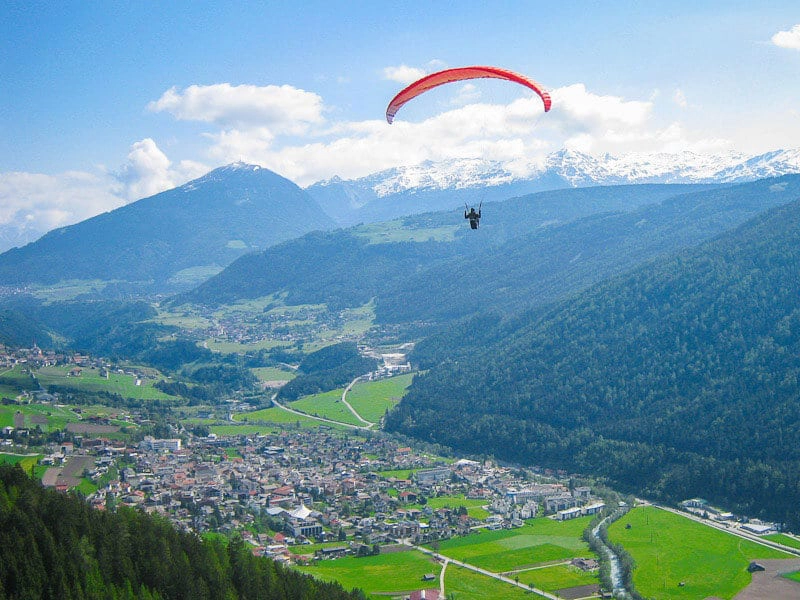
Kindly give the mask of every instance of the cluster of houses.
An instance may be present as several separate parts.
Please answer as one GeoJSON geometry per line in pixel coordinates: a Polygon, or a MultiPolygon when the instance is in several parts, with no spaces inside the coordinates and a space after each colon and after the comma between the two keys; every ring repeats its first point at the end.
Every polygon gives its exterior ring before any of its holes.
{"type": "Polygon", "coordinates": [[[287,561],[309,560],[301,548],[311,542],[336,542],[317,553],[317,558],[374,552],[380,545],[408,541],[422,543],[463,535],[480,528],[508,528],[522,525],[525,519],[549,513],[552,518],[571,518],[564,512],[576,508],[588,515],[600,506],[586,486],[570,489],[562,483],[532,483],[520,480],[515,471],[490,463],[462,460],[447,465],[379,434],[363,437],[344,437],[321,429],[264,436],[147,438],[136,444],[85,435],[76,445],[65,442],[49,456],[65,470],[72,461],[79,461],[84,475],[94,477],[99,489],[89,497],[90,504],[103,510],[126,504],[166,516],[183,528],[196,531],[240,532],[253,546],[254,552],[287,561]],[[480,499],[490,517],[476,519],[456,500],[460,498],[480,499]],[[427,500],[443,496],[454,499],[445,506],[427,500]]]}

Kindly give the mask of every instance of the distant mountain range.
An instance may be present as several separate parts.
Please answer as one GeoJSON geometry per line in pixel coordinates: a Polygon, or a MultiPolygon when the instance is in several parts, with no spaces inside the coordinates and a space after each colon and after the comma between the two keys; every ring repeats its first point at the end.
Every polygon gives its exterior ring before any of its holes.
{"type": "MultiPolygon", "coordinates": [[[[567,150],[551,154],[543,164],[520,168],[521,175],[496,162],[462,159],[393,169],[355,180],[332,179],[303,189],[267,169],[239,163],[219,168],[192,182],[70,226],[51,231],[33,243],[0,254],[0,286],[50,285],[69,280],[88,282],[107,295],[169,294],[189,289],[219,271],[244,254],[290,240],[314,230],[326,230],[358,223],[374,223],[435,211],[459,211],[461,206],[507,200],[540,191],[608,185],[658,183],[728,184],[800,171],[800,150],[782,150],[752,157],[735,154],[711,156],[690,153],[596,157],[567,150]]],[[[23,242],[28,234],[11,224],[0,228],[0,243],[23,242]]],[[[606,196],[591,212],[620,209],[606,196]]]]}
{"type": "Polygon", "coordinates": [[[632,154],[616,157],[609,155],[598,157],[575,151],[563,150],[552,154],[541,164],[525,165],[513,171],[499,162],[476,159],[455,159],[439,163],[427,162],[418,165],[391,169],[358,179],[344,180],[337,177],[316,183],[306,189],[339,225],[375,222],[422,212],[457,209],[465,203],[476,204],[481,201],[501,200],[534,192],[573,187],[651,183],[736,183],[800,172],[800,148],[750,156],[737,153],[709,155],[686,152],[674,154],[632,154]]]}
{"type": "Polygon", "coordinates": [[[100,287],[110,282],[121,293],[166,293],[188,288],[219,271],[242,254],[267,247],[317,229],[330,229],[336,225],[312,198],[292,182],[266,169],[251,165],[235,164],[217,169],[198,179],[179,187],[135,202],[76,224],[51,231],[38,240],[23,247],[10,250],[0,255],[0,285],[54,284],[66,280],[101,281],[100,287]]]}

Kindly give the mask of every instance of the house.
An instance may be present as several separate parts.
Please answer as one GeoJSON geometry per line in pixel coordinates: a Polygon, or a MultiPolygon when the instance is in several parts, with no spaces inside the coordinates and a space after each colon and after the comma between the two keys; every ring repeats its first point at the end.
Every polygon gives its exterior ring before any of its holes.
{"type": "Polygon", "coordinates": [[[562,521],[568,520],[582,516],[582,509],[579,507],[572,507],[572,508],[561,510],[557,512],[557,520],[562,521]]]}
{"type": "Polygon", "coordinates": [[[544,503],[546,512],[551,513],[566,510],[577,506],[578,502],[570,493],[562,493],[557,495],[551,496],[544,499],[544,503]]]}
{"type": "Polygon", "coordinates": [[[592,558],[575,558],[570,561],[571,565],[579,568],[584,571],[591,571],[599,568],[599,564],[597,560],[592,558]]]}
{"type": "Polygon", "coordinates": [[[439,589],[424,589],[412,592],[408,598],[411,600],[439,600],[439,589]]]}

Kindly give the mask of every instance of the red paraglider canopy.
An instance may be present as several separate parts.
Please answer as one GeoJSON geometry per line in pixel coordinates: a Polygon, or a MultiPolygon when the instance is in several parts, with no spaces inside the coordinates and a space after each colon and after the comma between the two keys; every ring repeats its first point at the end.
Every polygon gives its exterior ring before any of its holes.
{"type": "Polygon", "coordinates": [[[535,91],[543,100],[545,113],[551,109],[551,99],[549,93],[538,83],[521,75],[508,70],[489,66],[471,66],[444,70],[423,77],[402,90],[394,97],[387,107],[386,114],[387,122],[391,124],[399,108],[415,97],[433,88],[447,83],[464,80],[482,78],[493,78],[506,80],[518,83],[535,91]]]}

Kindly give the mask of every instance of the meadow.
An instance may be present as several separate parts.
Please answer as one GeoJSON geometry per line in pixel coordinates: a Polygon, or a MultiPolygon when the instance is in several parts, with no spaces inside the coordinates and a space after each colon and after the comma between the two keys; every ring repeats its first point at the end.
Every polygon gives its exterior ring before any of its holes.
{"type": "Polygon", "coordinates": [[[79,422],[82,418],[67,407],[48,404],[24,404],[20,405],[0,405],[0,427],[10,426],[15,427],[15,415],[21,412],[24,427],[33,429],[38,425],[43,432],[57,431],[64,428],[67,423],[79,422]]]}
{"type": "Polygon", "coordinates": [[[79,376],[69,376],[71,366],[47,366],[37,370],[36,375],[42,387],[54,385],[79,391],[96,392],[106,392],[128,398],[144,400],[168,400],[174,398],[153,387],[156,379],[139,379],[135,376],[121,373],[109,373],[107,377],[101,377],[98,369],[92,368],[83,368],[79,376]]]}
{"type": "Polygon", "coordinates": [[[274,367],[258,367],[250,369],[261,382],[289,381],[296,377],[296,372],[274,367]]]}
{"type": "Polygon", "coordinates": [[[747,586],[752,579],[746,568],[753,559],[790,558],[787,554],[667,511],[650,506],[636,507],[609,527],[609,536],[612,541],[621,544],[634,560],[637,565],[633,573],[634,586],[642,596],[671,600],[704,598],[710,596],[729,599],[747,586]]]}
{"type": "Polygon", "coordinates": [[[589,585],[599,583],[597,572],[588,572],[567,564],[559,564],[516,572],[507,576],[519,578],[517,579],[521,582],[545,591],[553,592],[567,588],[589,585]]]}
{"type": "Polygon", "coordinates": [[[293,409],[300,411],[313,416],[318,416],[342,423],[346,423],[359,426],[365,425],[359,420],[353,414],[341,400],[343,389],[341,388],[332,391],[306,396],[298,400],[291,402],[288,406],[293,409]]]}
{"type": "Polygon", "coordinates": [[[326,560],[307,566],[297,568],[320,579],[340,582],[346,589],[359,588],[369,594],[401,594],[425,587],[421,577],[426,574],[436,574],[436,581],[428,583],[428,587],[438,587],[438,577],[442,567],[432,559],[419,551],[409,550],[359,558],[349,557],[332,560],[326,560]]]}
{"type": "MultiPolygon", "coordinates": [[[[463,495],[458,496],[442,496],[427,498],[427,506],[435,510],[441,508],[447,507],[453,509],[463,506],[467,509],[467,514],[472,518],[482,520],[488,517],[491,513],[482,507],[488,503],[483,499],[468,499],[463,495]]],[[[422,508],[422,505],[412,505],[408,508],[422,508]]]]}
{"type": "Polygon", "coordinates": [[[594,555],[582,538],[582,533],[590,521],[590,517],[584,517],[562,522],[544,518],[538,518],[527,521],[523,527],[507,530],[486,531],[463,537],[443,541],[439,543],[439,553],[452,558],[498,573],[511,571],[554,561],[565,561],[575,557],[590,557],[594,555]]]}
{"type": "Polygon", "coordinates": [[[437,227],[426,227],[414,229],[409,228],[401,219],[375,224],[362,225],[353,229],[356,235],[367,238],[371,244],[393,243],[402,242],[453,241],[459,228],[457,225],[448,225],[437,227]]]}
{"type": "Polygon", "coordinates": [[[448,564],[445,573],[445,594],[457,600],[483,600],[487,599],[500,600],[519,600],[531,598],[530,592],[509,584],[456,565],[448,564]]]}
{"type": "Polygon", "coordinates": [[[369,422],[378,423],[387,410],[395,406],[400,400],[411,383],[413,377],[411,373],[377,381],[362,382],[356,383],[347,394],[347,400],[357,413],[369,422]]]}
{"type": "Polygon", "coordinates": [[[765,540],[766,539],[792,548],[800,549],[800,541],[797,537],[779,533],[777,534],[771,534],[763,536],[765,540]]]}
{"type": "Polygon", "coordinates": [[[36,466],[43,455],[41,454],[30,454],[22,455],[18,454],[0,453],[0,464],[19,464],[22,469],[26,472],[30,472],[31,467],[36,466]]]}
{"type": "MultiPolygon", "coordinates": [[[[219,435],[236,435],[240,433],[275,431],[277,427],[281,429],[289,427],[314,428],[325,426],[337,429],[351,429],[341,424],[324,422],[309,416],[304,416],[289,412],[277,407],[272,407],[248,413],[239,413],[234,415],[234,421],[242,425],[228,424],[220,425],[218,420],[207,422],[213,432],[219,435]]],[[[204,422],[198,419],[191,419],[195,422],[204,422]]]]}

